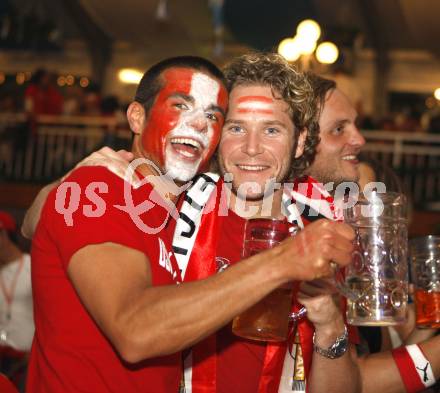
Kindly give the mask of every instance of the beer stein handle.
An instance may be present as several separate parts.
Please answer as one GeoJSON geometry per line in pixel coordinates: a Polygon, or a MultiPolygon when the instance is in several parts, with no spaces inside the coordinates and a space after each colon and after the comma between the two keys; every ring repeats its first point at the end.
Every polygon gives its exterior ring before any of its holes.
{"type": "Polygon", "coordinates": [[[334,271],[333,280],[336,288],[342,296],[354,302],[358,301],[362,295],[358,293],[349,288],[345,281],[344,271],[335,263],[331,262],[332,267],[334,271]]]}
{"type": "MultiPolygon", "coordinates": [[[[355,301],[359,300],[360,296],[353,291],[346,285],[343,271],[340,269],[336,263],[332,262],[331,264],[334,271],[333,280],[335,286],[339,293],[351,301],[355,301]]],[[[289,316],[289,322],[296,322],[306,316],[307,312],[306,307],[302,307],[298,312],[292,312],[289,316]]]]}

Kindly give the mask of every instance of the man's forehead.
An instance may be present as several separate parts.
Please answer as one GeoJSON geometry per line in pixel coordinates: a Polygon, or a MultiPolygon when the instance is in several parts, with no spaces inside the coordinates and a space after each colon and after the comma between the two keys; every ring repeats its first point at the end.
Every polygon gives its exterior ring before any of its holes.
{"type": "Polygon", "coordinates": [[[208,75],[204,72],[199,70],[194,69],[185,67],[172,67],[164,71],[161,76],[164,82],[163,84],[163,88],[167,88],[182,89],[182,92],[189,93],[192,84],[195,79],[202,83],[212,83],[219,84],[219,82],[212,77],[208,75]]]}
{"type": "MultiPolygon", "coordinates": [[[[220,91],[225,89],[217,79],[200,70],[184,67],[174,67],[168,69],[163,72],[162,76],[164,83],[162,90],[170,95],[176,93],[178,93],[190,96],[203,105],[206,106],[217,104],[219,100],[219,93],[220,91]]],[[[227,94],[220,94],[221,98],[222,97],[227,94]]]]}
{"type": "Polygon", "coordinates": [[[273,114],[273,110],[271,105],[272,105],[274,101],[273,98],[269,97],[265,95],[243,95],[238,98],[236,103],[238,112],[241,113],[254,113],[273,114]]]}
{"type": "Polygon", "coordinates": [[[321,114],[320,121],[321,126],[325,124],[340,121],[355,121],[358,115],[356,110],[346,95],[338,89],[333,90],[328,92],[325,101],[323,110],[321,114]]]}
{"type": "Polygon", "coordinates": [[[259,112],[263,114],[272,114],[275,109],[279,109],[285,112],[289,110],[289,106],[286,101],[274,93],[272,87],[269,85],[255,84],[236,85],[232,90],[230,96],[230,108],[234,109],[235,112],[242,113],[255,112],[255,113],[259,112]]]}

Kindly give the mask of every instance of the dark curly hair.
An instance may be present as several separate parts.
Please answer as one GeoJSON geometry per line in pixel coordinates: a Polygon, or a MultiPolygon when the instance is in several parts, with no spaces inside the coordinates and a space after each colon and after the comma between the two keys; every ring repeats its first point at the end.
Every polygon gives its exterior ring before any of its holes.
{"type": "Polygon", "coordinates": [[[270,86],[274,97],[281,99],[289,105],[292,121],[295,127],[295,141],[294,148],[295,150],[300,132],[307,131],[304,151],[303,155],[297,159],[292,160],[292,166],[290,176],[298,176],[308,167],[313,160],[316,147],[319,142],[319,132],[317,108],[315,104],[315,97],[312,86],[306,75],[298,71],[287,62],[282,56],[272,53],[251,53],[239,57],[233,60],[223,68],[228,90],[230,91],[235,87],[241,85],[253,85],[258,84],[270,86]]]}

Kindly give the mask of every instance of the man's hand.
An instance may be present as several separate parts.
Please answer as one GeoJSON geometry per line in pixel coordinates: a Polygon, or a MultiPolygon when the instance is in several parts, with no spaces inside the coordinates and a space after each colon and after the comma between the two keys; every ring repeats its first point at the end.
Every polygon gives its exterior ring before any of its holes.
{"type": "MultiPolygon", "coordinates": [[[[108,147],[104,147],[99,150],[93,153],[81,161],[76,165],[74,169],[84,166],[103,166],[116,175],[121,178],[125,179],[126,172],[131,160],[133,160],[134,156],[133,153],[123,150],[116,151],[108,147]]],[[[137,178],[131,180],[133,185],[139,180],[137,178]]],[[[70,172],[64,176],[62,180],[69,176],[70,172]]]]}
{"type": "Polygon", "coordinates": [[[322,278],[322,279],[301,283],[299,292],[296,299],[307,308],[307,318],[314,324],[316,335],[316,340],[321,346],[326,347],[333,343],[336,337],[343,331],[344,321],[341,312],[339,302],[340,298],[338,294],[332,278],[322,278]]]}
{"type": "Polygon", "coordinates": [[[320,278],[330,276],[334,273],[330,262],[334,262],[341,266],[347,266],[351,261],[351,256],[353,249],[353,240],[355,235],[353,229],[346,224],[323,219],[315,222],[309,225],[292,238],[288,238],[279,245],[271,250],[274,258],[278,258],[282,265],[279,269],[289,269],[287,274],[291,280],[310,281],[320,278]]]}
{"type": "Polygon", "coordinates": [[[340,314],[339,307],[339,296],[333,280],[332,278],[323,278],[308,282],[302,282],[296,299],[307,308],[307,317],[315,326],[320,325],[324,325],[332,322],[340,314]]]}

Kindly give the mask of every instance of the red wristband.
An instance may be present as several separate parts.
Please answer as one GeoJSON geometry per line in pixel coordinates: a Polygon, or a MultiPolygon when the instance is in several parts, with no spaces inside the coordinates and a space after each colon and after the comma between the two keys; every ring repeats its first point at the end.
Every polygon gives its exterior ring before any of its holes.
{"type": "Polygon", "coordinates": [[[400,347],[392,351],[392,354],[404,384],[408,393],[415,393],[425,389],[435,383],[435,379],[429,362],[424,355],[418,345],[414,344],[404,347],[400,347]]]}

